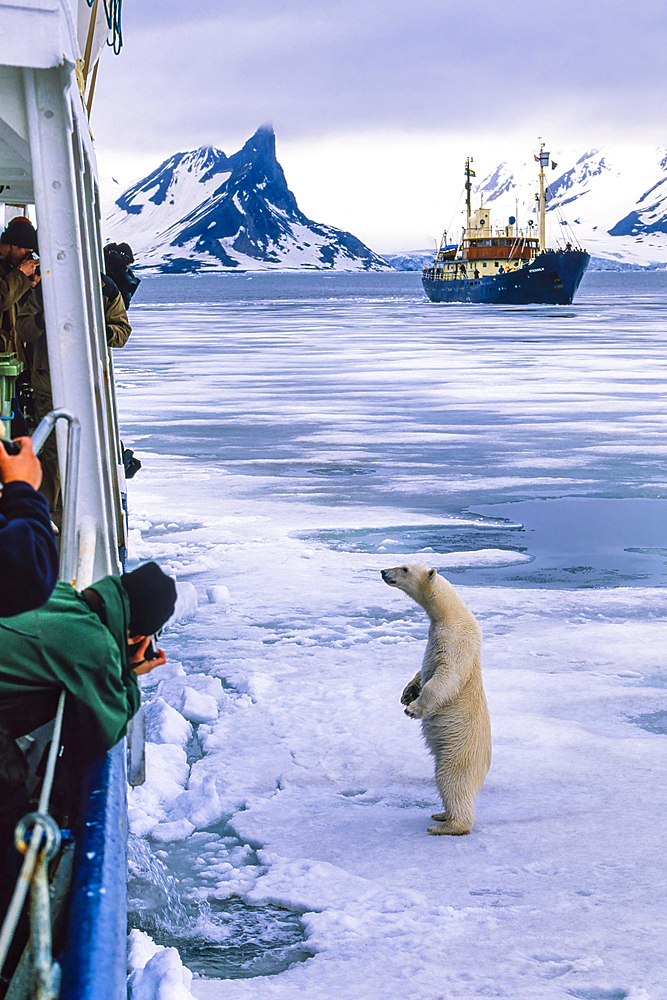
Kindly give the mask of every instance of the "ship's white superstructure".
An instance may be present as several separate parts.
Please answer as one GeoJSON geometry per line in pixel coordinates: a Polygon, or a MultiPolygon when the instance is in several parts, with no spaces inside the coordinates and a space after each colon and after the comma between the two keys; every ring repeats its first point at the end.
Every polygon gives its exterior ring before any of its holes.
{"type": "MultiPolygon", "coordinates": [[[[7,214],[21,214],[25,206],[34,205],[38,230],[49,356],[54,405],[76,413],[83,427],[78,490],[78,529],[81,549],[77,575],[84,583],[119,569],[119,551],[125,543],[120,496],[122,484],[111,358],[107,349],[100,281],[101,252],[96,165],[84,102],[91,100],[98,57],[109,36],[104,4],[95,0],[91,9],[85,0],[72,4],[67,0],[0,0],[0,203],[10,206],[7,214]]],[[[62,466],[65,461],[63,440],[58,440],[62,466]]]]}

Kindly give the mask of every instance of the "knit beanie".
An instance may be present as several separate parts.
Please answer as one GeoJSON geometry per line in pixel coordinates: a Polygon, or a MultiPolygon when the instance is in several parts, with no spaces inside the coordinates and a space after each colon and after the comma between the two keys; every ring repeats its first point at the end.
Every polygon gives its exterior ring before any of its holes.
{"type": "Polygon", "coordinates": [[[129,627],[130,635],[150,635],[161,629],[173,613],[176,601],[176,587],[174,581],[164,573],[155,562],[149,562],[130,573],[121,576],[121,582],[128,596],[130,605],[130,620],[129,627]]]}
{"type": "Polygon", "coordinates": [[[125,242],[117,244],[117,251],[125,257],[127,261],[127,263],[132,264],[134,261],[134,257],[133,252],[129,244],[125,242]]]}
{"type": "Polygon", "coordinates": [[[36,230],[28,219],[24,217],[17,217],[12,219],[0,237],[0,243],[27,249],[37,252],[38,247],[36,230]]]}
{"type": "Polygon", "coordinates": [[[108,252],[114,254],[122,261],[125,266],[132,264],[134,261],[134,256],[131,248],[129,244],[125,243],[118,244],[114,243],[109,243],[104,248],[105,259],[107,258],[108,252]]]}

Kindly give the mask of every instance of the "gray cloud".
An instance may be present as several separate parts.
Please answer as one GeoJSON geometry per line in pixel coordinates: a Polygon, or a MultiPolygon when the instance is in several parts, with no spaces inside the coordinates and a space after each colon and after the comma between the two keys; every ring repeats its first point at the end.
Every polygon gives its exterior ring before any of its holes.
{"type": "Polygon", "coordinates": [[[96,101],[94,125],[101,139],[125,145],[187,145],[245,136],[264,120],[273,120],[280,135],[296,139],[338,130],[387,129],[500,132],[524,123],[541,132],[540,126],[585,132],[587,128],[623,133],[623,129],[660,131],[667,95],[663,69],[667,25],[665,4],[646,0],[639,7],[602,0],[561,0],[557,5],[538,0],[452,2],[440,0],[379,0],[323,2],[319,0],[230,0],[224,4],[207,0],[165,4],[162,0],[145,0],[125,7],[125,47],[118,60],[106,54],[96,101]]]}

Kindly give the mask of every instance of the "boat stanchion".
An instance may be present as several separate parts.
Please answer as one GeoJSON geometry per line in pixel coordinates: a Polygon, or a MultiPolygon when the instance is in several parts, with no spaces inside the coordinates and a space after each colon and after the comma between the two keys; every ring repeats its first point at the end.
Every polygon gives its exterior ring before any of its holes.
{"type": "Polygon", "coordinates": [[[127,725],[128,757],[128,782],[130,786],[135,787],[144,784],[146,779],[146,721],[144,708],[143,705],[127,725]]]}
{"type": "Polygon", "coordinates": [[[79,472],[79,460],[81,427],[78,418],[64,407],[50,411],[44,417],[32,435],[33,449],[35,454],[39,454],[49,436],[53,431],[58,420],[66,420],[68,427],[66,473],[64,479],[64,501],[63,524],[60,548],[60,579],[73,584],[76,574],[78,548],[76,541],[77,494],[79,472]]]}

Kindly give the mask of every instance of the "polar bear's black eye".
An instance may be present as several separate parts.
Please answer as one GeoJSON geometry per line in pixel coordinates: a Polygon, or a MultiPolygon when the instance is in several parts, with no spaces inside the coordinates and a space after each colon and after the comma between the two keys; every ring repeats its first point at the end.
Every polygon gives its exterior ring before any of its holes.
{"type": "Polygon", "coordinates": [[[406,573],[408,572],[408,568],[406,567],[402,567],[402,572],[406,573]]]}

